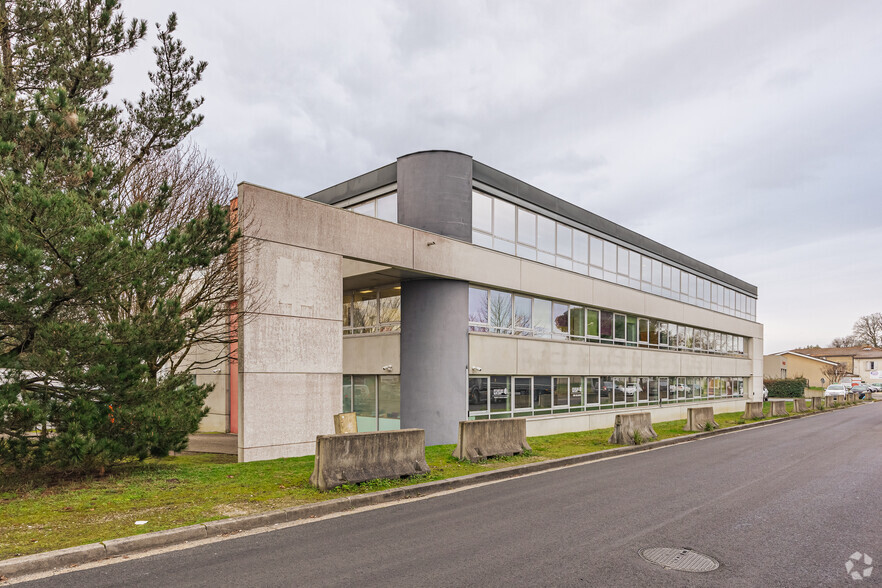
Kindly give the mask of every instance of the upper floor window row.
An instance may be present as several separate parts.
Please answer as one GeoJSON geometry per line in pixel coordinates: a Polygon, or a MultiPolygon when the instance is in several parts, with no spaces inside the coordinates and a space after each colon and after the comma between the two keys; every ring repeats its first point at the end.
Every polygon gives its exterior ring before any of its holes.
{"type": "Polygon", "coordinates": [[[397,193],[393,193],[371,199],[345,208],[347,210],[387,221],[397,223],[398,218],[397,213],[397,193]]]}
{"type": "Polygon", "coordinates": [[[472,240],[474,244],[651,293],[741,318],[756,320],[756,299],[696,275],[520,207],[501,199],[473,191],[472,240]]]}
{"type": "Polygon", "coordinates": [[[469,287],[469,331],[482,332],[583,342],[589,342],[709,353],[743,355],[745,351],[745,337],[648,318],[574,305],[563,302],[524,296],[508,292],[469,287]]]}

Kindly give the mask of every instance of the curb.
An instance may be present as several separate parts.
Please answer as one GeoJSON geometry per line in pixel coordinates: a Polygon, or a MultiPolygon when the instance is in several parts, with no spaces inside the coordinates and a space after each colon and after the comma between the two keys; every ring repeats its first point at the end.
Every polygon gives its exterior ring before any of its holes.
{"type": "MultiPolygon", "coordinates": [[[[826,413],[811,410],[802,413],[665,439],[634,446],[625,446],[584,454],[525,464],[420,484],[318,502],[281,510],[213,521],[36,554],[18,557],[0,561],[0,576],[8,577],[49,571],[60,568],[77,566],[107,558],[131,554],[151,549],[183,544],[193,541],[344,512],[358,508],[377,505],[409,498],[422,497],[457,489],[521,476],[684,443],[699,439],[826,413]]],[[[859,404],[837,408],[850,408],[859,404]]]]}

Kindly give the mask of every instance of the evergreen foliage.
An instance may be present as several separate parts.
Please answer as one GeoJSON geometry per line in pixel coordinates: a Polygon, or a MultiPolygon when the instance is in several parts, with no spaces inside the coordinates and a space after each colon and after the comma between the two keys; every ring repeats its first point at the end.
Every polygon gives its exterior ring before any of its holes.
{"type": "Polygon", "coordinates": [[[146,37],[147,25],[143,20],[126,21],[116,0],[0,0],[0,315],[0,465],[12,464],[19,468],[96,469],[128,457],[143,458],[182,449],[204,415],[203,403],[210,387],[197,385],[186,367],[166,370],[156,359],[175,355],[194,333],[217,317],[217,301],[182,310],[180,290],[174,287],[182,275],[201,270],[229,252],[237,238],[223,206],[209,204],[199,214],[158,234],[141,230],[164,212],[175,195],[167,184],[133,201],[122,196],[130,177],[180,143],[203,119],[196,111],[203,100],[189,96],[207,64],[193,60],[173,34],[177,25],[174,13],[159,31],[155,71],[148,73],[152,88],[121,108],[107,102],[107,88],[113,78],[112,58],[133,49],[146,37]]]}

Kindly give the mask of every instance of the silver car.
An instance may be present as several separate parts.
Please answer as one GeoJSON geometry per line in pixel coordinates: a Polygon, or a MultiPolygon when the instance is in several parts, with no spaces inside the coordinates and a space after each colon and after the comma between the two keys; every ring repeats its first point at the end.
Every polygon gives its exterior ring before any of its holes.
{"type": "Polygon", "coordinates": [[[830,384],[826,389],[824,395],[825,397],[838,396],[845,396],[847,392],[846,387],[842,384],[830,384]]]}

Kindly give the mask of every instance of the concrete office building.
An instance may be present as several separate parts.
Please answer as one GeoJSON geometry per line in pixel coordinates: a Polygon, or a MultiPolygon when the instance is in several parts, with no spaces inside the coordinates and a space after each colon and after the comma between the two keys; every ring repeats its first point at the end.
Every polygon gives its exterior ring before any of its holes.
{"type": "Polygon", "coordinates": [[[618,411],[651,410],[655,421],[684,418],[688,403],[711,403],[720,411],[742,410],[745,399],[762,394],[762,326],[755,321],[756,287],[456,152],[434,151],[409,154],[386,166],[302,199],[246,183],[239,185],[238,207],[250,220],[244,237],[259,245],[240,265],[241,279],[262,285],[257,292],[243,291],[237,305],[252,315],[239,325],[239,349],[230,384],[230,429],[238,432],[239,458],[245,461],[312,454],[316,435],[333,433],[333,413],[356,411],[360,430],[419,427],[425,429],[427,444],[455,443],[458,420],[526,416],[529,436],[611,426],[618,411]]]}

